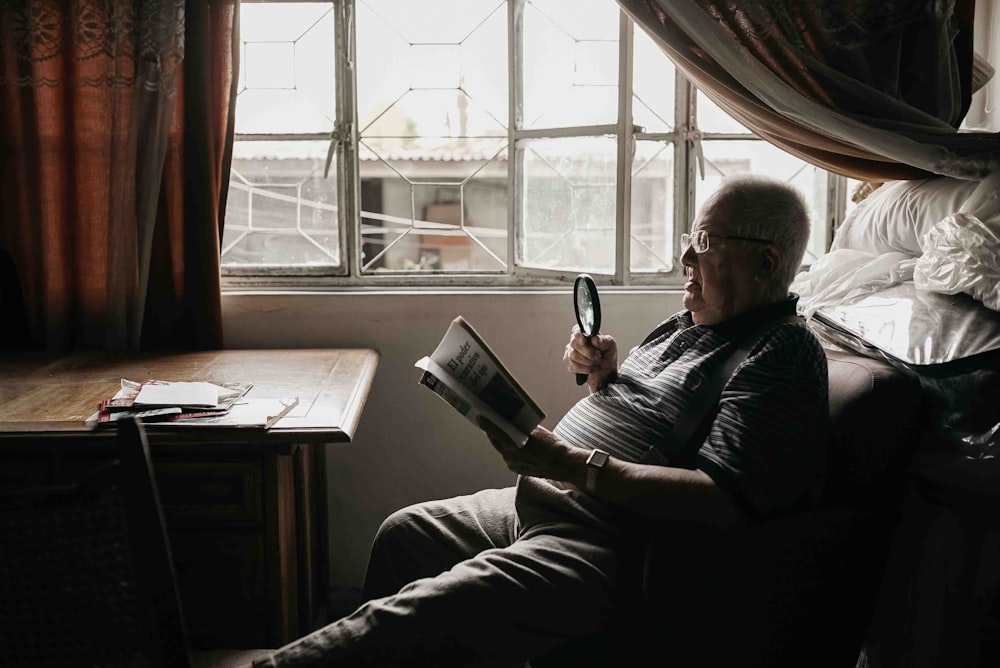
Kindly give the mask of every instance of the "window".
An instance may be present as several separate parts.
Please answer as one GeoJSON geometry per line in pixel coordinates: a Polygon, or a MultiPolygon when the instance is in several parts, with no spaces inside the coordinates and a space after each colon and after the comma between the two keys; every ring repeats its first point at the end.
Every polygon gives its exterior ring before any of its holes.
{"type": "Polygon", "coordinates": [[[723,177],[748,171],[776,175],[798,186],[810,202],[815,227],[806,262],[826,251],[834,224],[844,215],[847,182],[789,155],[750,134],[677,74],[667,57],[609,1],[580,3],[576,0],[348,0],[296,2],[242,0],[241,7],[241,55],[233,163],[222,251],[223,271],[230,283],[259,281],[357,285],[531,285],[569,278],[582,271],[618,284],[677,284],[679,237],[723,177]]]}

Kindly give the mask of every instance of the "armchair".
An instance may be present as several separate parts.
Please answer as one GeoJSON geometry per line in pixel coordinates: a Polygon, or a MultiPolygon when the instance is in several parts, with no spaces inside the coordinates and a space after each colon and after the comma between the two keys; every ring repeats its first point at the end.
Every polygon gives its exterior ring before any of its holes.
{"type": "Polygon", "coordinates": [[[621,630],[590,637],[530,662],[533,668],[625,665],[702,666],[713,668],[801,666],[855,668],[876,601],[894,529],[911,452],[916,442],[921,396],[918,382],[882,361],[829,350],[830,409],[833,426],[826,487],[818,508],[730,529],[672,523],[655,529],[645,556],[642,600],[636,604],[636,617],[625,622],[621,630]]]}

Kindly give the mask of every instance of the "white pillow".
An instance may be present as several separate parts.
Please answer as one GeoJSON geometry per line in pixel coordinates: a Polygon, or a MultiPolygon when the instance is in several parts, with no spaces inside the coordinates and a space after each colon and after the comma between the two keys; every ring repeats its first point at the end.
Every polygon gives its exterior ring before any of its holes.
{"type": "Polygon", "coordinates": [[[947,216],[956,213],[980,183],[975,181],[944,177],[935,177],[926,179],[887,182],[863,200],[848,215],[836,233],[830,250],[844,248],[865,251],[871,253],[901,252],[918,258],[922,253],[919,240],[932,227],[947,216]]]}

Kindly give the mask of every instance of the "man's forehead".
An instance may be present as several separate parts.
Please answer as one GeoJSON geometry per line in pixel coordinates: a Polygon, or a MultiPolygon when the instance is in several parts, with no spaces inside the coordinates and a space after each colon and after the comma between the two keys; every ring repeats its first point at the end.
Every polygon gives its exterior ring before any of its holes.
{"type": "Polygon", "coordinates": [[[692,231],[704,230],[716,233],[728,232],[733,225],[733,211],[728,198],[721,196],[712,196],[700,209],[692,227],[692,231]]]}

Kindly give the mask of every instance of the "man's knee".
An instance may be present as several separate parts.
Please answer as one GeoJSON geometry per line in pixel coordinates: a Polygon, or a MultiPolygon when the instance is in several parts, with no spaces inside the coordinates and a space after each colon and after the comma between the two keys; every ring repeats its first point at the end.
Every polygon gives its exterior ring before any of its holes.
{"type": "Polygon", "coordinates": [[[412,544],[427,534],[426,530],[427,514],[422,508],[422,504],[415,504],[396,511],[391,514],[381,523],[374,540],[373,551],[387,549],[397,550],[412,544]]]}
{"type": "Polygon", "coordinates": [[[402,584],[396,571],[400,551],[406,543],[405,536],[411,518],[407,508],[393,513],[381,523],[373,542],[366,571],[364,590],[365,598],[370,599],[392,594],[402,584]]]}

